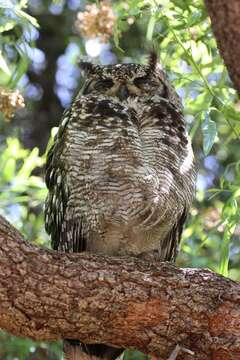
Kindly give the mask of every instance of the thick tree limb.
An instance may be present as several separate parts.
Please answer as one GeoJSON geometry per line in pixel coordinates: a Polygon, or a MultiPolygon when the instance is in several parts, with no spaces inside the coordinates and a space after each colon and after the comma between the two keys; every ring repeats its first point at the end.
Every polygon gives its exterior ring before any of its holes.
{"type": "Polygon", "coordinates": [[[214,34],[216,38],[218,47],[226,65],[230,76],[239,94],[240,94],[240,69],[239,65],[240,53],[240,0],[205,0],[206,6],[212,23],[212,27],[214,34]]]}
{"type": "MultiPolygon", "coordinates": [[[[105,343],[123,347],[134,347],[159,359],[166,359],[177,344],[189,349],[195,353],[195,359],[240,359],[240,285],[207,270],[187,269],[179,269],[168,263],[150,264],[138,259],[128,258],[111,258],[86,254],[65,254],[38,248],[26,242],[18,232],[4,219],[0,217],[0,327],[18,336],[27,336],[34,339],[53,340],[61,337],[80,339],[86,342],[105,343]]],[[[177,359],[193,359],[189,353],[182,353],[177,359]]]]}

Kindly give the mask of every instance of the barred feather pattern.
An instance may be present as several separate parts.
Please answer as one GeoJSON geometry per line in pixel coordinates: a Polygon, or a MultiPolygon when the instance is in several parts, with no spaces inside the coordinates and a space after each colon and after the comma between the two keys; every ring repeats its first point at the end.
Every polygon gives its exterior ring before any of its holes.
{"type": "Polygon", "coordinates": [[[174,226],[183,221],[191,203],[194,190],[195,173],[193,169],[193,155],[189,139],[185,129],[184,120],[180,110],[163,98],[148,98],[143,104],[139,114],[135,109],[104,96],[86,95],[74,102],[70,110],[65,113],[53,146],[48,155],[47,172],[47,185],[49,189],[45,215],[47,231],[51,234],[54,249],[77,252],[85,250],[112,255],[136,255],[154,250],[159,250],[159,259],[170,260],[175,257],[178,240],[173,244],[166,239],[174,226]]]}
{"type": "Polygon", "coordinates": [[[48,153],[46,169],[46,183],[49,190],[45,208],[45,223],[47,232],[51,235],[53,249],[69,252],[87,251],[112,255],[128,255],[139,256],[153,252],[157,253],[158,259],[171,261],[175,259],[184,223],[194,196],[196,174],[195,163],[191,144],[182,112],[182,106],[178,97],[163,71],[158,68],[153,58],[147,66],[131,64],[105,66],[83,65],[88,72],[86,82],[71,106],[64,114],[52,147],[48,153]]]}

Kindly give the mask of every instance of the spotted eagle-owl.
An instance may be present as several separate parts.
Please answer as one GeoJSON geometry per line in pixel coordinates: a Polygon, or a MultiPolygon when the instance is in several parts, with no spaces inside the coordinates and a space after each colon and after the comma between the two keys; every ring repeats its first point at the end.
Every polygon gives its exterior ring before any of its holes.
{"type": "MultiPolygon", "coordinates": [[[[112,255],[126,255],[137,256],[154,253],[161,260],[174,261],[184,223],[193,198],[195,182],[195,170],[193,152],[182,113],[182,105],[175,91],[158,65],[156,54],[152,52],[147,65],[131,64],[122,64],[103,66],[82,62],[80,65],[86,76],[86,81],[70,108],[65,111],[57,134],[48,155],[46,169],[46,181],[49,191],[46,201],[45,216],[46,230],[51,236],[53,249],[69,252],[78,252],[87,251],[112,255]]],[[[66,357],[70,359],[114,359],[123,351],[103,345],[79,345],[70,341],[66,346],[66,357]]]]}

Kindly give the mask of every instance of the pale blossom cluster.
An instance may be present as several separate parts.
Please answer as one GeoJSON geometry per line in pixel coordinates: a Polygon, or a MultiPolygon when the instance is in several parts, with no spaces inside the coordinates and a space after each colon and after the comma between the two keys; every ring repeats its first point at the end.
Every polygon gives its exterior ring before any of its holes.
{"type": "Polygon", "coordinates": [[[84,37],[90,39],[88,38],[93,38],[97,37],[103,42],[107,42],[110,37],[112,36],[113,32],[113,28],[116,22],[116,17],[111,6],[110,2],[105,0],[100,2],[99,5],[95,4],[90,4],[86,6],[86,11],[82,12],[78,12],[76,21],[75,22],[75,27],[78,32],[84,37]]]}
{"type": "Polygon", "coordinates": [[[12,118],[17,109],[25,107],[24,98],[22,95],[19,90],[10,90],[2,87],[1,89],[0,87],[0,110],[4,115],[5,119],[8,120],[12,118]]]}

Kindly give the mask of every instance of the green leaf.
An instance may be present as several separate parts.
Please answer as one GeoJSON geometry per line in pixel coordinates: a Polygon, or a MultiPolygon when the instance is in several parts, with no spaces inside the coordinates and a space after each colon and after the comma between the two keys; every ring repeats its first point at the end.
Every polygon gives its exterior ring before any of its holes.
{"type": "Polygon", "coordinates": [[[220,254],[220,260],[219,273],[223,275],[224,276],[228,276],[229,259],[230,255],[230,247],[231,239],[233,235],[238,221],[237,217],[238,205],[235,199],[230,199],[224,207],[222,212],[222,216],[224,221],[224,233],[221,245],[220,254]]]}
{"type": "Polygon", "coordinates": [[[39,150],[36,148],[34,148],[31,152],[25,160],[24,158],[24,162],[18,173],[17,178],[21,178],[23,179],[30,176],[32,172],[37,166],[41,166],[42,164],[41,158],[38,156],[39,150]]]}
{"type": "Polygon", "coordinates": [[[14,177],[15,172],[16,168],[16,162],[14,158],[9,158],[5,164],[2,175],[5,181],[11,181],[14,177]]]}
{"type": "Polygon", "coordinates": [[[204,121],[202,124],[203,143],[203,150],[205,155],[208,155],[213,145],[217,135],[217,130],[216,123],[212,120],[210,119],[209,114],[210,113],[206,113],[206,116],[204,121]]]}
{"type": "Polygon", "coordinates": [[[156,22],[156,17],[154,16],[152,16],[149,21],[147,29],[146,39],[149,41],[151,41],[153,36],[154,29],[156,22]]]}
{"type": "Polygon", "coordinates": [[[140,352],[135,350],[126,350],[124,353],[124,355],[123,360],[149,360],[149,358],[147,356],[140,352]]]}
{"type": "Polygon", "coordinates": [[[10,76],[11,74],[10,70],[4,58],[3,57],[1,50],[0,53],[0,69],[5,73],[10,76]]]}
{"type": "Polygon", "coordinates": [[[0,19],[0,33],[2,33],[6,31],[12,30],[16,24],[16,21],[13,19],[11,19],[3,17],[1,18],[0,19]]]}
{"type": "Polygon", "coordinates": [[[120,33],[118,28],[119,27],[115,25],[113,31],[114,43],[116,47],[120,52],[124,53],[124,52],[123,48],[122,50],[119,44],[119,39],[120,33]]]}
{"type": "Polygon", "coordinates": [[[38,28],[39,26],[37,20],[33,17],[22,10],[18,9],[15,9],[15,14],[31,23],[34,26],[38,28]]]}

